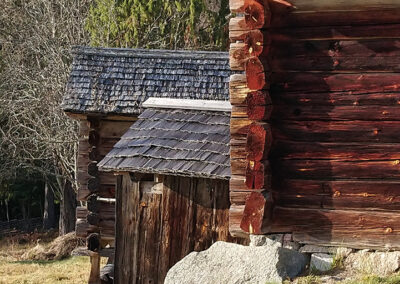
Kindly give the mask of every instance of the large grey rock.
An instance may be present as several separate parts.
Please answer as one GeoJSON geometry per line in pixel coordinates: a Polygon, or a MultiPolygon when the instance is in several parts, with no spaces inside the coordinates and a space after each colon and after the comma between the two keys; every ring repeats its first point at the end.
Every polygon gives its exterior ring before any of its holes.
{"type": "Polygon", "coordinates": [[[266,246],[277,245],[282,246],[283,242],[283,239],[284,235],[282,234],[271,234],[269,235],[250,235],[250,242],[249,246],[266,246]]]}
{"type": "Polygon", "coordinates": [[[315,253],[311,255],[311,259],[310,264],[311,270],[314,270],[322,272],[328,271],[332,269],[334,257],[335,256],[323,253],[315,253]]]}
{"type": "Polygon", "coordinates": [[[279,244],[259,246],[245,246],[229,243],[221,242],[217,242],[207,250],[200,252],[193,252],[187,256],[170,269],[165,280],[165,284],[227,284],[264,284],[267,282],[280,282],[288,277],[293,278],[301,273],[306,264],[306,259],[301,253],[283,248],[279,244]]]}
{"type": "Polygon", "coordinates": [[[383,276],[396,272],[400,267],[400,252],[369,252],[364,250],[356,253],[353,253],[347,256],[345,263],[346,267],[350,267],[363,273],[380,275],[383,276]]]}

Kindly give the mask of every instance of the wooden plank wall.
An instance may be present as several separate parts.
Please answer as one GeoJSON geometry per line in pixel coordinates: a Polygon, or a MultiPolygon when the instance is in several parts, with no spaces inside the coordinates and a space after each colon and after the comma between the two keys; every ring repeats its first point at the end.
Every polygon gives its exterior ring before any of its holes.
{"type": "Polygon", "coordinates": [[[87,206],[77,208],[77,216],[76,231],[78,236],[85,237],[89,234],[95,232],[101,233],[102,240],[106,243],[113,243],[115,232],[115,202],[113,202],[115,195],[116,176],[112,173],[98,172],[97,164],[112,148],[114,144],[118,142],[122,135],[126,132],[136,118],[114,117],[89,117],[80,120],[80,128],[77,171],[78,189],[78,200],[87,202],[87,206]]]}
{"type": "Polygon", "coordinates": [[[140,176],[133,174],[125,174],[118,178],[117,195],[117,225],[115,269],[115,283],[162,283],[169,268],[191,252],[205,250],[217,241],[226,241],[244,243],[248,240],[231,238],[229,234],[228,223],[229,199],[228,181],[170,176],[159,176],[157,182],[141,181],[136,179],[140,176]]]}
{"type": "MultiPolygon", "coordinates": [[[[387,0],[344,1],[280,0],[259,1],[231,0],[231,9],[240,13],[230,22],[231,54],[231,65],[233,70],[244,70],[248,78],[237,85],[239,74],[231,77],[231,102],[236,105],[254,89],[248,88],[253,79],[259,82],[260,78],[266,78],[264,89],[268,86],[272,111],[269,122],[273,139],[270,153],[268,157],[272,182],[269,187],[273,197],[268,210],[262,209],[265,215],[262,222],[255,220],[253,224],[259,224],[260,233],[291,232],[299,242],[372,248],[400,248],[399,202],[400,198],[400,61],[400,2],[387,0]],[[264,25],[255,31],[243,25],[254,11],[261,11],[259,5],[264,5],[264,25]],[[264,69],[254,75],[254,55],[253,43],[265,47],[258,57],[264,69]]],[[[239,224],[246,218],[247,211],[243,206],[247,199],[249,212],[260,210],[262,203],[260,199],[252,200],[248,192],[244,195],[235,189],[244,188],[245,179],[237,180],[234,175],[231,185],[231,229],[237,232],[239,224]]],[[[232,147],[232,167],[244,171],[246,165],[236,161],[237,153],[245,153],[249,157],[249,148],[233,140],[232,147]]],[[[232,135],[250,123],[243,117],[238,121],[232,120],[232,135]]],[[[238,116],[239,109],[234,107],[232,117],[238,116]]],[[[247,113],[255,108],[247,102],[247,113]]]]}

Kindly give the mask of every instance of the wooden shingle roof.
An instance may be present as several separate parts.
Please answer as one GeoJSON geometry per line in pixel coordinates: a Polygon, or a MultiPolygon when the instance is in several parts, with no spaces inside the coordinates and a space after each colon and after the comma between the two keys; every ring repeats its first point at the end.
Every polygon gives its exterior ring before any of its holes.
{"type": "Polygon", "coordinates": [[[99,48],[85,47],[75,47],[73,51],[74,59],[62,106],[65,111],[75,113],[130,114],[140,114],[142,104],[148,97],[159,97],[193,99],[214,100],[229,100],[228,84],[230,73],[228,54],[224,52],[182,51],[127,49],[99,48]]]}
{"type": "Polygon", "coordinates": [[[140,115],[138,119],[109,153],[99,164],[99,168],[103,171],[123,171],[152,173],[222,179],[228,179],[230,175],[229,143],[230,139],[229,127],[230,119],[230,112],[218,111],[193,110],[154,108],[148,108],[140,115]]]}

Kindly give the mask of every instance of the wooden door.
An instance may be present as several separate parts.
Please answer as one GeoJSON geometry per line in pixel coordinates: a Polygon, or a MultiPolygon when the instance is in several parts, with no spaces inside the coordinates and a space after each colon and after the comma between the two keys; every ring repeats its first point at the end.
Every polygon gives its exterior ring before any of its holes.
{"type": "Polygon", "coordinates": [[[134,175],[126,174],[119,178],[117,189],[116,251],[115,264],[116,283],[162,283],[167,273],[168,269],[192,251],[200,251],[206,249],[218,240],[242,242],[242,240],[231,238],[228,231],[229,194],[228,181],[168,176],[164,176],[159,183],[135,180],[134,175]]]}

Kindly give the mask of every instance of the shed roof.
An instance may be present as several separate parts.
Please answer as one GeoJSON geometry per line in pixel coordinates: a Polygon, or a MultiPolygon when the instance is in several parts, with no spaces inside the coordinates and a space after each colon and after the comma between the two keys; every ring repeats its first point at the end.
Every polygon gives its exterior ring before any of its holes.
{"type": "Polygon", "coordinates": [[[72,67],[62,106],[65,111],[75,113],[130,114],[140,114],[142,104],[148,97],[159,97],[212,100],[229,100],[228,84],[230,73],[228,53],[222,52],[157,50],[75,47],[72,52],[74,56],[72,67]]]}
{"type": "Polygon", "coordinates": [[[153,173],[207,178],[226,179],[230,178],[230,164],[229,151],[230,131],[229,127],[230,119],[230,111],[214,111],[158,108],[150,107],[143,112],[138,119],[104,159],[99,164],[99,168],[104,171],[123,171],[153,173]]]}

